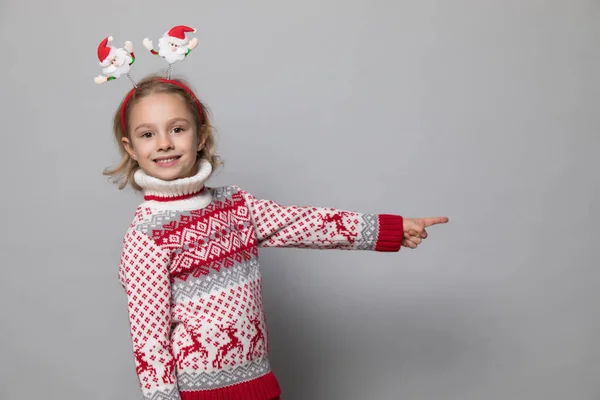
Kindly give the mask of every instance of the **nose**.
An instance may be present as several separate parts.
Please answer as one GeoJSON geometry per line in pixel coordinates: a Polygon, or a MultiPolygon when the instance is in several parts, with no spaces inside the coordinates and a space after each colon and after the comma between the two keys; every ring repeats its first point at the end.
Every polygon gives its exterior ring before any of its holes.
{"type": "Polygon", "coordinates": [[[166,151],[167,150],[173,149],[173,143],[169,134],[163,134],[159,136],[158,146],[158,150],[166,151]]]}

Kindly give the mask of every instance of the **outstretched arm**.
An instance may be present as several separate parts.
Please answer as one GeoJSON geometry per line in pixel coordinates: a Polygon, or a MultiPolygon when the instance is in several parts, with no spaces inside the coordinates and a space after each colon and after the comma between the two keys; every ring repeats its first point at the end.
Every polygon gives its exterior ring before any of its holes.
{"type": "Polygon", "coordinates": [[[116,79],[115,77],[111,76],[112,77],[107,77],[103,75],[99,75],[93,79],[96,84],[102,84],[108,82],[106,81],[111,81],[116,79]]]}
{"type": "Polygon", "coordinates": [[[129,54],[132,59],[132,61],[128,64],[131,65],[135,62],[135,56],[133,50],[133,43],[130,41],[126,41],[124,47],[124,48],[129,54]]]}
{"type": "Polygon", "coordinates": [[[143,39],[143,45],[149,50],[151,54],[158,56],[158,52],[156,52],[153,48],[153,44],[151,40],[147,38],[143,39]]]}
{"type": "Polygon", "coordinates": [[[258,199],[251,194],[238,188],[244,198],[251,214],[251,218],[255,228],[259,247],[289,247],[325,249],[366,250],[386,252],[396,252],[400,250],[404,236],[403,231],[403,217],[399,215],[381,214],[368,214],[322,207],[283,206],[273,201],[258,199]]]}
{"type": "Polygon", "coordinates": [[[188,50],[185,55],[186,58],[197,45],[198,43],[198,39],[196,38],[192,38],[189,42],[188,46],[188,50]]]}

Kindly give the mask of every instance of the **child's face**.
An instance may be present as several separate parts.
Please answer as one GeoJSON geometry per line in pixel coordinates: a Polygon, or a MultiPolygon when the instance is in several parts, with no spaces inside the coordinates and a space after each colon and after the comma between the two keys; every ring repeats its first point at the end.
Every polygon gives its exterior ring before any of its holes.
{"type": "Polygon", "coordinates": [[[123,138],[123,143],[130,156],[136,161],[146,174],[164,180],[170,180],[192,176],[196,172],[194,169],[198,151],[202,149],[203,143],[199,143],[193,118],[184,101],[180,96],[172,94],[152,94],[141,99],[136,103],[131,111],[129,128],[130,132],[130,138],[123,138]]]}

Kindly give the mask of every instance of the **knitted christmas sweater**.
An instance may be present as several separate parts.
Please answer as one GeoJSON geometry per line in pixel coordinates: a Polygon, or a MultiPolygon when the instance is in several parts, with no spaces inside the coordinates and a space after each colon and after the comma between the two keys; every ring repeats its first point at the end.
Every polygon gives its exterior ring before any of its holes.
{"type": "Polygon", "coordinates": [[[284,206],[268,200],[261,200],[235,186],[205,187],[205,182],[213,171],[209,163],[202,161],[196,176],[170,181],[162,181],[137,170],[134,179],[144,190],[144,201],[138,206],[133,221],[125,233],[118,277],[127,295],[132,344],[137,376],[144,399],[161,400],[199,400],[218,399],[270,400],[280,395],[280,388],[268,360],[269,338],[264,315],[258,247],[285,247],[385,251],[399,251],[403,234],[403,218],[396,215],[365,214],[328,208],[284,206]]]}

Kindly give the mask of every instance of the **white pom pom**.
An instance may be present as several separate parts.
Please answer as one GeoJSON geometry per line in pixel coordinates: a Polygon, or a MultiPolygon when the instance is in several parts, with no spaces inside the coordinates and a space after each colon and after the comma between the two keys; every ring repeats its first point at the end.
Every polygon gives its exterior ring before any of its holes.
{"type": "Polygon", "coordinates": [[[108,39],[109,42],[113,40],[113,37],[111,36],[109,36],[108,39]]]}

